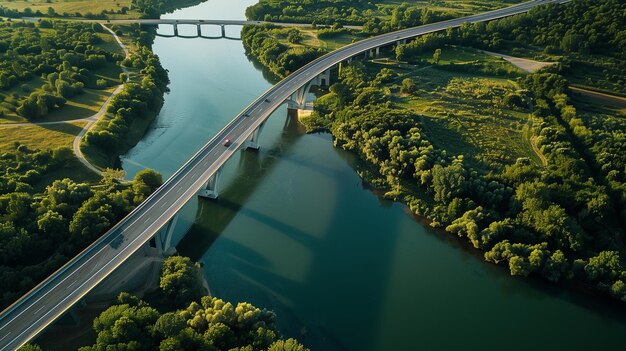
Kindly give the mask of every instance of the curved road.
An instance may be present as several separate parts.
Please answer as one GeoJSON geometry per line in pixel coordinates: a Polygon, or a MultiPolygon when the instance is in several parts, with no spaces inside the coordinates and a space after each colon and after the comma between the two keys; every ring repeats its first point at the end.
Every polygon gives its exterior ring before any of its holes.
{"type": "Polygon", "coordinates": [[[242,145],[250,134],[280,105],[302,86],[324,71],[349,58],[377,47],[393,44],[397,41],[458,26],[465,22],[481,22],[525,12],[538,5],[549,3],[564,3],[571,0],[542,0],[532,1],[490,12],[398,31],[363,40],[334,51],[306,65],[272,87],[239,114],[146,200],[93,244],[0,314],[0,350],[13,350],[27,342],[66,311],[130,256],[148,242],[151,237],[172,218],[187,201],[196,195],[203,185],[242,145]],[[224,147],[221,142],[227,138],[234,140],[230,146],[224,147]]]}

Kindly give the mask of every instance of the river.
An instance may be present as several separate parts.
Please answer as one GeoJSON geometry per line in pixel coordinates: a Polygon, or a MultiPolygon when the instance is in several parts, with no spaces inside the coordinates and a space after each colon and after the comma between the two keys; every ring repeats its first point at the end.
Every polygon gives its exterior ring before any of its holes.
{"type": "MultiPolygon", "coordinates": [[[[579,350],[621,348],[626,330],[624,308],[546,283],[510,277],[505,269],[483,262],[480,255],[451,236],[433,232],[412,218],[404,206],[382,200],[365,187],[355,172],[358,162],[351,154],[333,148],[329,134],[305,134],[283,108],[276,111],[261,134],[261,150],[243,152],[226,164],[219,201],[193,199],[183,210],[177,229],[178,251],[204,263],[204,271],[213,295],[232,301],[246,301],[277,312],[279,328],[287,336],[296,337],[313,350],[365,350],[500,349],[517,350],[538,349],[579,350]]],[[[129,178],[145,167],[155,168],[167,178],[253,99],[271,86],[259,68],[245,57],[241,41],[170,38],[157,38],[153,47],[172,79],[162,110],[145,138],[121,160],[129,178]]],[[[244,19],[244,11],[254,0],[210,0],[199,5],[176,11],[163,18],[244,19]]],[[[180,34],[195,34],[195,27],[179,27],[180,34]]],[[[227,27],[229,36],[238,36],[238,27],[227,27]]],[[[164,33],[171,33],[171,28],[159,28],[164,33]]]]}

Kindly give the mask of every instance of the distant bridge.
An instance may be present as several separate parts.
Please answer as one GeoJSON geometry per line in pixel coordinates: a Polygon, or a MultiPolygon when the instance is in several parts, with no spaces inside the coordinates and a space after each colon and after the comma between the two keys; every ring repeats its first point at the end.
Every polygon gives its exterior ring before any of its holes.
{"type": "MultiPolygon", "coordinates": [[[[362,40],[340,48],[311,62],[276,84],[248,106],[218,133],[149,197],[99,239],[0,314],[0,350],[14,350],[30,340],[69,309],[132,255],[152,242],[159,252],[167,251],[171,243],[171,238],[179,210],[192,198],[196,196],[215,198],[219,196],[219,177],[223,166],[234,153],[241,149],[251,148],[258,149],[258,142],[264,123],[277,108],[286,103],[291,110],[305,107],[307,93],[312,85],[330,85],[330,70],[358,56],[371,57],[377,55],[381,47],[395,46],[418,36],[460,26],[464,23],[474,23],[487,21],[527,12],[535,6],[552,3],[557,4],[569,2],[571,0],[535,0],[489,12],[402,30],[362,40]]],[[[201,21],[161,20],[140,20],[152,24],[197,24],[201,21]]],[[[250,21],[210,21],[214,25],[245,24],[250,21]]]]}

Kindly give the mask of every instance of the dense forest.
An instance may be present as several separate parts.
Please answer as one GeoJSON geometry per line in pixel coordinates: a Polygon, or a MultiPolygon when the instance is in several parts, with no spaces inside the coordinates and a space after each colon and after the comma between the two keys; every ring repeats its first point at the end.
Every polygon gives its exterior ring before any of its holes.
{"type": "Polygon", "coordinates": [[[477,12],[483,12],[500,7],[506,6],[520,1],[510,0],[485,1],[481,0],[467,1],[461,0],[441,2],[438,1],[403,3],[380,0],[376,1],[356,0],[328,0],[310,1],[282,0],[261,0],[256,4],[247,8],[246,15],[247,19],[277,22],[302,23],[309,23],[325,25],[339,24],[348,25],[364,25],[365,31],[388,31],[435,22],[477,12]]]}
{"type": "Polygon", "coordinates": [[[0,105],[0,114],[5,115],[14,113],[31,120],[37,119],[62,106],[75,95],[84,93],[84,88],[101,89],[108,88],[111,82],[97,77],[95,72],[122,59],[122,55],[101,49],[97,45],[103,42],[98,33],[104,29],[98,24],[75,23],[58,21],[53,22],[42,20],[36,26],[33,22],[11,21],[0,22],[0,91],[4,92],[4,100],[0,105]],[[35,85],[42,84],[37,88],[32,88],[28,83],[35,85]],[[42,79],[40,84],[38,78],[42,79]]]}
{"type": "Polygon", "coordinates": [[[67,148],[41,151],[29,149],[18,144],[14,153],[6,153],[0,156],[0,279],[4,282],[0,297],[1,309],[7,306],[29,290],[102,234],[131,210],[160,185],[161,177],[151,171],[139,172],[131,184],[122,184],[106,173],[97,185],[78,183],[68,179],[50,181],[48,175],[62,167],[74,157],[71,150],[67,148]],[[36,190],[43,187],[43,191],[36,190]]]}
{"type": "Polygon", "coordinates": [[[289,33],[300,33],[296,30],[276,27],[272,25],[267,24],[259,26],[244,26],[241,35],[247,54],[255,58],[273,74],[279,78],[283,78],[307,63],[319,57],[324,54],[324,50],[305,47],[289,47],[279,42],[278,38],[287,38],[291,42],[298,43],[298,34],[294,35],[289,33]]]}
{"type": "Polygon", "coordinates": [[[130,57],[123,60],[122,65],[139,71],[141,75],[141,80],[135,80],[126,83],[123,91],[113,97],[107,108],[108,118],[102,120],[86,134],[81,146],[87,149],[97,149],[91,151],[102,153],[114,159],[134,145],[129,140],[128,135],[132,130],[134,122],[139,119],[145,119],[150,120],[156,116],[163,103],[163,95],[167,89],[169,81],[166,71],[161,65],[158,57],[151,51],[150,47],[139,44],[130,57]]]}

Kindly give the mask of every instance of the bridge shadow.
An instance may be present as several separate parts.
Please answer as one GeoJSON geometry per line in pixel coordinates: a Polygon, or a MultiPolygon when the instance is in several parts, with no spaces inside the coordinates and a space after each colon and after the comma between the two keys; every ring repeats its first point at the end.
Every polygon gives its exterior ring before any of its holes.
{"type": "MultiPolygon", "coordinates": [[[[267,229],[274,235],[306,250],[310,263],[297,262],[305,265],[298,275],[286,274],[267,258],[263,253],[230,237],[220,237],[220,247],[228,247],[220,251],[219,268],[212,264],[204,269],[221,283],[211,292],[217,296],[253,302],[259,306],[275,310],[281,317],[278,322],[281,330],[290,337],[299,337],[315,349],[334,350],[350,349],[339,336],[344,325],[358,326],[371,342],[377,342],[381,322],[389,297],[387,288],[394,269],[394,251],[398,248],[399,230],[396,223],[387,223],[383,226],[374,218],[370,218],[366,231],[355,236],[352,220],[357,217],[349,215],[350,221],[346,221],[346,210],[361,212],[361,205],[349,197],[331,195],[329,205],[340,210],[332,211],[322,227],[311,233],[306,226],[299,226],[273,217],[245,205],[280,161],[293,162],[297,167],[312,170],[325,178],[346,177],[331,166],[318,169],[319,165],[304,158],[280,157],[292,150],[304,133],[299,123],[291,123],[284,131],[280,140],[272,145],[263,157],[257,152],[242,152],[236,178],[218,200],[199,200],[195,223],[177,246],[178,252],[195,260],[203,258],[222,232],[226,231],[236,216],[242,216],[267,228],[258,232],[265,233],[267,229]],[[356,311],[345,315],[336,315],[328,306],[343,310],[356,311]],[[312,290],[320,295],[312,302],[311,296],[302,292],[312,290]],[[371,248],[376,248],[376,257],[372,257],[371,248]],[[360,306],[369,306],[365,311],[360,306]],[[318,321],[319,314],[325,316],[318,321]]],[[[335,150],[341,159],[351,167],[348,171],[355,180],[354,187],[363,188],[362,182],[354,175],[355,156],[342,150],[335,150]]],[[[389,207],[392,203],[378,199],[380,207],[389,207]]],[[[328,136],[321,135],[322,142],[330,143],[328,136]]],[[[258,234],[252,228],[245,236],[258,234]]],[[[258,238],[266,243],[271,238],[258,238]]],[[[290,253],[285,253],[284,259],[289,259],[290,253]]]]}
{"type": "MultiPolygon", "coordinates": [[[[256,150],[246,150],[241,153],[237,175],[230,185],[222,190],[220,194],[228,194],[215,200],[200,198],[198,202],[198,207],[194,223],[177,245],[177,250],[182,254],[198,261],[238,213],[242,207],[262,182],[264,178],[281,159],[280,155],[290,150],[304,133],[302,126],[297,121],[297,116],[291,114],[287,117],[289,121],[283,130],[282,136],[269,149],[265,158],[256,150]]],[[[253,215],[260,216],[260,214],[249,213],[253,215]]],[[[280,225],[278,222],[273,225],[280,225]]]]}

